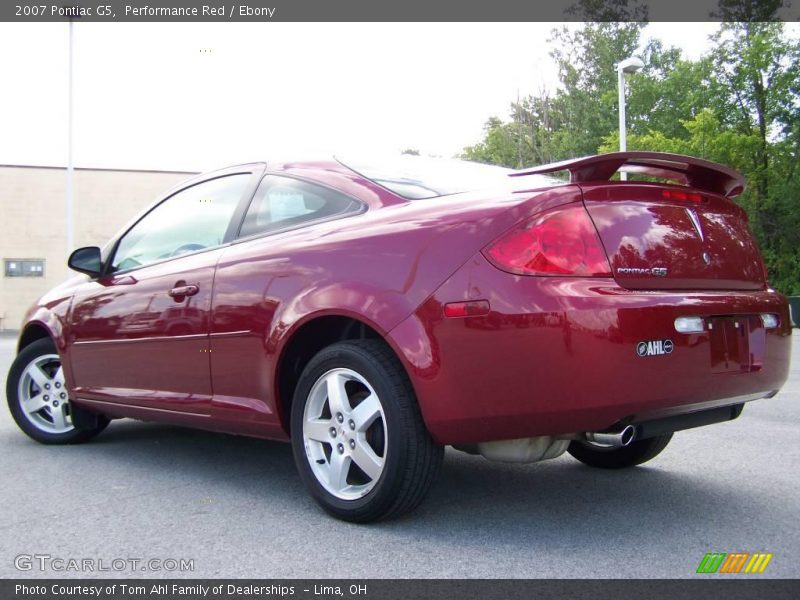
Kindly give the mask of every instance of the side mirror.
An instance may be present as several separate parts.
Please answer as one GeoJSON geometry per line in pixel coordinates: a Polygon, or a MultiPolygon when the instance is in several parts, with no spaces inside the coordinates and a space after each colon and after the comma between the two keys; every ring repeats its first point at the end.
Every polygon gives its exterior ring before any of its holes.
{"type": "Polygon", "coordinates": [[[83,247],[72,252],[68,260],[68,267],[73,270],[86,274],[92,277],[96,277],[100,275],[102,271],[102,264],[101,251],[99,247],[83,247]]]}

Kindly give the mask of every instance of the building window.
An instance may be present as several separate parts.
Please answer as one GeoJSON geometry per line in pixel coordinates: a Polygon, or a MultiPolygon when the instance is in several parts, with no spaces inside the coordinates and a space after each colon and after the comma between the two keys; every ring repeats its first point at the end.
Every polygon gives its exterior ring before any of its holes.
{"type": "Polygon", "coordinates": [[[44,259],[5,259],[5,277],[44,277],[44,259]]]}

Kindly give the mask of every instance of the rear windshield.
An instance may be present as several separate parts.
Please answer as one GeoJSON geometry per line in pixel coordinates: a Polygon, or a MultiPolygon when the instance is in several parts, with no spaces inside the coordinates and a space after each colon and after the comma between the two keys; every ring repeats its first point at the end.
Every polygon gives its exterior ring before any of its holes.
{"type": "Polygon", "coordinates": [[[421,157],[409,155],[402,155],[391,159],[379,160],[372,159],[362,160],[336,157],[340,163],[366,178],[407,199],[426,199],[464,192],[489,188],[511,189],[520,185],[523,179],[526,188],[551,186],[562,182],[556,179],[537,175],[520,178],[508,177],[513,170],[501,167],[460,160],[421,157]]]}

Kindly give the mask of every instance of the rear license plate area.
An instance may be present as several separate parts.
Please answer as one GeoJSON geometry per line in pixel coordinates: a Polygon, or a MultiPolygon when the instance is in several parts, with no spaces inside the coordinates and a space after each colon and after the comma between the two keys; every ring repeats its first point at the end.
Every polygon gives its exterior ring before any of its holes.
{"type": "Polygon", "coordinates": [[[713,373],[727,373],[756,371],[761,368],[765,341],[765,333],[759,317],[755,315],[741,315],[737,316],[721,316],[709,318],[709,335],[711,368],[713,373]]]}

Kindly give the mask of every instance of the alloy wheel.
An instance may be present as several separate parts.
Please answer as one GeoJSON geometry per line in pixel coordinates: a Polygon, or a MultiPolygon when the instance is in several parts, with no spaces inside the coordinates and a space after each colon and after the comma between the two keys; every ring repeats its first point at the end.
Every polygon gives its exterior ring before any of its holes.
{"type": "Polygon", "coordinates": [[[313,385],[306,403],[303,418],[303,438],[306,457],[313,473],[325,490],[337,498],[344,500],[353,500],[363,497],[372,490],[381,477],[386,460],[387,432],[383,407],[377,394],[367,380],[357,372],[346,368],[337,368],[324,373],[313,385]]]}
{"type": "Polygon", "coordinates": [[[57,354],[47,354],[36,357],[24,369],[18,385],[18,395],[19,403],[22,413],[29,422],[39,430],[47,433],[56,434],[65,433],[74,430],[72,421],[67,391],[60,359],[57,354]]]}

